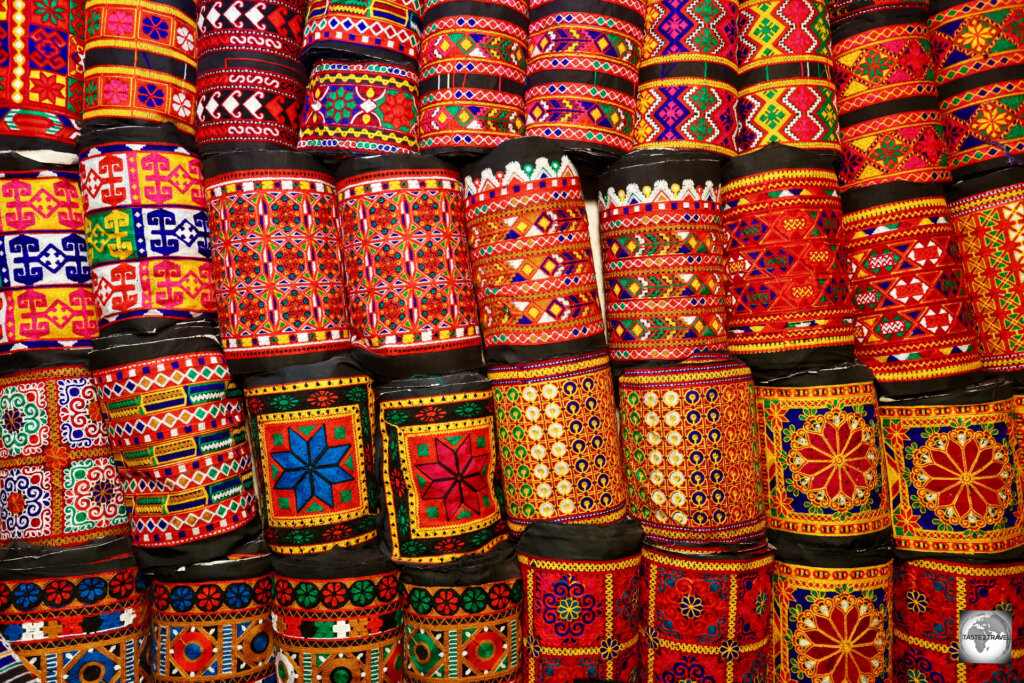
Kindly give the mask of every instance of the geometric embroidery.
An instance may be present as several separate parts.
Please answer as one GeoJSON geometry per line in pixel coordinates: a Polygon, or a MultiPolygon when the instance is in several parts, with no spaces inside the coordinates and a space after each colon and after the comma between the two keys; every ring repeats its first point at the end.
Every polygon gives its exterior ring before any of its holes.
{"type": "MultiPolygon", "coordinates": [[[[896,564],[895,595],[893,602],[893,652],[894,680],[911,682],[994,681],[1019,681],[1021,654],[1017,643],[1024,642],[1024,623],[1017,617],[1012,619],[1010,638],[1013,645],[1012,662],[1004,665],[963,663],[958,661],[961,643],[958,625],[961,609],[1005,611],[1017,615],[1024,613],[1024,567],[1021,563],[972,565],[943,560],[916,560],[896,564]]],[[[965,647],[975,647],[985,641],[967,641],[965,647]]]]}
{"type": "Polygon", "coordinates": [[[1009,169],[957,184],[951,193],[949,206],[960,244],[966,282],[970,293],[980,336],[980,348],[983,367],[989,371],[1024,371],[1024,174],[1018,169],[1009,169]]]}
{"type": "Polygon", "coordinates": [[[277,653],[276,660],[277,679],[281,683],[398,683],[401,679],[402,594],[397,569],[393,569],[377,549],[364,551],[346,550],[342,562],[352,564],[327,568],[299,557],[287,562],[274,561],[275,588],[271,616],[277,653]],[[362,561],[370,553],[376,556],[373,560],[362,561]]]}
{"type": "Polygon", "coordinates": [[[457,170],[440,160],[406,167],[402,155],[377,157],[380,162],[339,169],[338,194],[355,350],[358,358],[372,364],[371,369],[392,367],[391,373],[408,374],[396,369],[394,363],[413,354],[444,352],[467,358],[465,368],[479,366],[480,329],[473,297],[468,248],[462,205],[462,188],[457,170]]]}
{"type": "MultiPolygon", "coordinates": [[[[1024,547],[1024,504],[1021,491],[1019,454],[1016,450],[1014,403],[1008,395],[995,401],[966,405],[880,405],[878,413],[887,466],[892,509],[895,550],[916,553],[937,553],[983,557],[1024,547]]],[[[1009,392],[1008,384],[998,387],[1001,394],[1009,392]]]]}
{"type": "Polygon", "coordinates": [[[891,616],[893,605],[893,562],[859,568],[836,569],[804,566],[776,561],[772,577],[774,603],[772,625],[772,668],[779,675],[788,672],[784,679],[796,683],[887,683],[890,679],[891,616]]]}
{"type": "Polygon", "coordinates": [[[601,175],[598,199],[610,351],[613,361],[680,359],[699,352],[724,352],[727,285],[724,260],[727,238],[721,223],[717,163],[659,152],[632,153],[601,175]]]}
{"type": "Polygon", "coordinates": [[[77,0],[50,0],[31,2],[5,0],[0,13],[0,149],[53,150],[62,163],[74,163],[75,145],[81,127],[83,59],[85,29],[84,2],[77,0]]]}
{"type": "Polygon", "coordinates": [[[441,573],[430,576],[430,585],[420,585],[415,577],[404,577],[402,582],[406,597],[404,620],[404,669],[408,680],[417,683],[426,683],[434,680],[497,683],[518,681],[521,662],[520,643],[520,614],[522,605],[523,589],[519,568],[510,551],[504,562],[490,555],[480,561],[494,568],[487,574],[497,574],[503,570],[514,577],[498,581],[481,580],[473,585],[453,585],[454,578],[441,573]]]}
{"type": "MultiPolygon", "coordinates": [[[[139,142],[130,138],[121,143],[97,145],[84,140],[80,155],[83,193],[86,216],[86,235],[93,282],[101,312],[101,326],[133,318],[182,319],[213,316],[216,306],[213,288],[213,274],[200,159],[176,142],[139,142]]],[[[176,138],[164,130],[153,133],[151,140],[176,138]]]]}
{"type": "Polygon", "coordinates": [[[737,60],[741,74],[780,64],[813,63],[831,66],[830,45],[830,31],[826,13],[826,3],[820,0],[742,0],[739,5],[737,20],[737,60]]]}
{"type": "Polygon", "coordinates": [[[775,680],[766,671],[770,630],[770,581],[773,558],[770,552],[760,551],[740,554],[726,558],[681,555],[668,550],[645,546],[642,551],[644,581],[641,596],[644,630],[640,648],[645,681],[652,682],[740,683],[775,680]]]}
{"type": "Polygon", "coordinates": [[[380,59],[402,64],[416,60],[421,27],[420,12],[420,0],[393,0],[388,2],[355,0],[311,0],[305,19],[303,37],[303,53],[307,58],[312,54],[323,51],[338,56],[380,59]]]}
{"type": "Polygon", "coordinates": [[[393,560],[414,563],[441,563],[467,555],[485,553],[508,538],[495,485],[497,464],[491,394],[489,390],[457,392],[450,389],[439,395],[399,399],[382,398],[380,408],[384,460],[382,474],[387,505],[393,560]]]}
{"type": "Polygon", "coordinates": [[[268,357],[284,357],[309,353],[335,353],[350,347],[340,236],[334,185],[329,175],[312,169],[313,159],[292,152],[274,151],[243,160],[244,169],[232,167],[227,161],[219,168],[207,163],[205,185],[213,247],[218,314],[225,357],[246,367],[268,357]]]}
{"type": "Polygon", "coordinates": [[[273,552],[285,554],[321,552],[336,546],[349,547],[371,539],[375,536],[377,502],[373,478],[373,457],[371,431],[373,396],[369,377],[353,376],[334,379],[311,379],[301,382],[248,387],[245,392],[251,431],[258,458],[262,516],[267,540],[273,552]]]}
{"type": "Polygon", "coordinates": [[[68,564],[63,554],[45,562],[63,566],[40,566],[38,571],[8,571],[0,581],[0,633],[38,681],[80,683],[104,682],[119,683],[141,683],[147,679],[140,667],[144,655],[149,621],[148,590],[130,553],[117,556],[105,549],[102,557],[91,546],[68,564]],[[25,574],[39,574],[56,578],[28,578],[25,574]],[[94,563],[85,563],[86,554],[94,563]]]}
{"type": "Polygon", "coordinates": [[[569,343],[586,347],[587,339],[602,338],[604,329],[580,177],[573,163],[550,143],[541,147],[536,140],[521,139],[504,143],[470,170],[465,177],[466,213],[474,280],[488,361],[513,362],[527,355],[523,348],[569,343]]]}
{"type": "Polygon", "coordinates": [[[847,545],[857,542],[858,536],[886,531],[891,524],[883,461],[879,449],[876,419],[877,401],[873,384],[868,381],[805,387],[760,386],[756,388],[759,428],[768,463],[768,522],[770,530],[798,535],[801,542],[811,544],[840,541],[847,545]]]}
{"type": "MultiPolygon", "coordinates": [[[[270,612],[273,583],[267,556],[251,555],[223,561],[216,574],[225,580],[191,579],[188,571],[161,574],[153,583],[150,663],[156,683],[269,683],[273,678],[274,648],[270,612]]],[[[202,565],[192,565],[201,571],[202,565]]]]}
{"type": "Polygon", "coordinates": [[[729,350],[753,363],[771,363],[770,354],[852,346],[854,333],[849,300],[849,287],[841,251],[841,207],[836,176],[831,167],[831,159],[820,154],[792,149],[772,149],[730,161],[732,179],[727,177],[722,189],[723,224],[732,239],[726,251],[726,268],[732,291],[732,309],[728,318],[729,350]]]}
{"type": "MultiPolygon", "coordinates": [[[[856,322],[856,356],[890,392],[896,383],[908,385],[900,392],[917,393],[921,382],[953,381],[953,377],[981,369],[970,301],[961,275],[962,267],[954,227],[950,222],[945,197],[939,196],[877,195],[870,187],[859,190],[870,203],[884,202],[872,207],[852,209],[849,194],[842,225],[856,322]]],[[[916,194],[935,193],[929,186],[916,185],[925,188],[916,194]]]]}
{"type": "Polygon", "coordinates": [[[531,522],[554,521],[570,524],[602,524],[622,519],[626,511],[626,496],[616,430],[616,416],[608,352],[596,352],[549,361],[509,366],[491,366],[488,373],[492,381],[502,479],[505,489],[507,519],[512,533],[521,534],[531,522]]]}
{"type": "Polygon", "coordinates": [[[736,361],[704,362],[694,361],[672,369],[628,369],[620,379],[620,404],[625,470],[630,501],[630,515],[640,521],[649,540],[664,545],[708,546],[745,542],[762,538],[765,528],[762,460],[759,451],[753,406],[754,389],[749,368],[736,361]]]}
{"type": "Polygon", "coordinates": [[[85,367],[62,366],[14,373],[0,380],[0,543],[21,539],[43,545],[75,545],[102,535],[121,534],[128,530],[122,490],[113,464],[108,436],[102,421],[96,388],[91,375],[85,367]]]}
{"type": "Polygon", "coordinates": [[[880,115],[860,123],[839,127],[842,146],[842,163],[839,176],[843,189],[847,189],[897,181],[928,183],[948,182],[950,178],[944,144],[944,129],[939,113],[933,109],[908,111],[887,115],[880,115]]]}
{"type": "Polygon", "coordinates": [[[835,85],[827,78],[806,77],[802,78],[780,78],[744,87],[739,92],[737,102],[737,151],[742,153],[756,150],[773,143],[781,143],[798,148],[815,149],[836,153],[840,151],[838,135],[838,116],[835,106],[835,85]]]}
{"type": "Polygon", "coordinates": [[[98,331],[97,324],[98,313],[91,286],[77,169],[73,171],[36,170],[38,171],[0,171],[0,353],[24,350],[72,348],[89,348],[98,331]]]}

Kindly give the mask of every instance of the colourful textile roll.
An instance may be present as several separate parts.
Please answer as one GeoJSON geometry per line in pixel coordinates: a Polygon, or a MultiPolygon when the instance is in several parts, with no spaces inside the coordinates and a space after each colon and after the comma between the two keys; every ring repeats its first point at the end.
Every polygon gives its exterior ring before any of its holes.
{"type": "Polygon", "coordinates": [[[325,683],[359,681],[366,683],[399,683],[402,679],[402,594],[398,570],[375,547],[335,550],[318,556],[272,557],[275,585],[271,615],[277,652],[276,659],[277,681],[284,683],[325,683]]]}
{"type": "Polygon", "coordinates": [[[343,163],[336,172],[338,200],[348,285],[348,302],[352,317],[354,359],[377,376],[391,378],[420,374],[427,363],[433,375],[478,368],[482,364],[480,326],[473,295],[460,177],[455,167],[434,157],[414,155],[385,155],[364,160],[356,159],[343,163]]]}
{"type": "Polygon", "coordinates": [[[570,6],[560,0],[530,0],[529,46],[525,100],[526,115],[525,134],[555,140],[585,166],[600,165],[632,149],[641,41],[644,37],[644,0],[587,0],[570,6]]]}
{"type": "Polygon", "coordinates": [[[208,224],[206,215],[201,162],[189,147],[191,142],[169,125],[156,127],[121,127],[114,132],[84,135],[80,141],[80,166],[86,221],[86,240],[94,290],[100,310],[100,327],[107,330],[130,328],[147,334],[178,320],[197,318],[213,319],[216,310],[208,224]]]}
{"type": "Polygon", "coordinates": [[[198,562],[222,556],[231,545],[258,528],[256,495],[253,489],[250,452],[246,440],[241,392],[232,381],[211,323],[181,323],[145,338],[127,334],[111,335],[99,340],[90,360],[124,493],[135,552],[143,566],[198,562]]]}
{"type": "Polygon", "coordinates": [[[198,6],[198,106],[196,139],[199,150],[205,154],[243,149],[295,149],[298,141],[298,131],[307,73],[300,61],[303,17],[306,9],[306,0],[200,0],[198,6]]]}
{"type": "Polygon", "coordinates": [[[298,149],[313,153],[340,156],[355,156],[402,153],[415,153],[417,149],[417,77],[415,72],[404,67],[381,62],[355,63],[321,60],[312,68],[303,106],[298,149]]]}
{"type": "Polygon", "coordinates": [[[82,86],[85,27],[84,2],[77,0],[52,0],[37,7],[17,0],[4,0],[0,28],[5,38],[0,49],[0,133],[0,149],[29,151],[36,160],[65,164],[75,164],[76,142],[81,129],[83,96],[82,86]]]}
{"type": "Polygon", "coordinates": [[[841,223],[841,201],[830,155],[775,145],[756,153],[729,160],[723,172],[723,224],[732,241],[726,251],[726,269],[732,294],[732,306],[728,318],[728,348],[756,369],[822,366],[850,359],[854,337],[849,281],[843,270],[841,223]]]}
{"type": "Polygon", "coordinates": [[[254,453],[265,538],[271,550],[279,554],[304,554],[324,552],[335,547],[349,547],[375,539],[379,503],[373,463],[374,395],[370,378],[344,361],[330,360],[313,365],[293,366],[271,373],[245,377],[245,394],[251,444],[254,453]]]}
{"type": "Polygon", "coordinates": [[[950,177],[944,143],[944,129],[939,111],[934,73],[929,56],[930,45],[924,13],[903,10],[876,13],[849,19],[833,35],[842,158],[839,176],[842,187],[848,189],[895,181],[927,183],[949,181],[950,177]]]}
{"type": "Polygon", "coordinates": [[[420,17],[421,0],[311,0],[308,5],[303,33],[303,57],[308,63],[320,58],[337,58],[341,56],[356,61],[368,59],[383,60],[412,67],[416,62],[422,24],[420,17]]]}
{"type": "Polygon", "coordinates": [[[1024,153],[1024,66],[1024,38],[1019,27],[1024,18],[1024,2],[993,0],[933,0],[928,24],[932,40],[932,60],[935,67],[942,113],[945,120],[946,146],[953,177],[958,179],[1000,168],[1020,164],[1024,153]]]}
{"type": "Polygon", "coordinates": [[[878,402],[870,371],[860,364],[810,372],[795,373],[759,382],[756,388],[756,409],[759,433],[767,464],[767,518],[769,538],[781,557],[791,562],[802,558],[804,550],[818,550],[823,554],[889,544],[891,520],[884,460],[879,442],[877,418],[878,402]]]}
{"type": "Polygon", "coordinates": [[[1024,216],[1024,172],[1019,168],[1010,168],[958,183],[948,190],[949,205],[960,246],[964,274],[970,294],[980,339],[981,363],[986,371],[1013,372],[1024,370],[1024,321],[1020,309],[1024,299],[1024,236],[1019,227],[1024,216]]]}
{"type": "Polygon", "coordinates": [[[643,533],[635,520],[624,520],[614,524],[577,526],[549,523],[536,523],[518,540],[517,553],[523,576],[524,683],[571,683],[575,681],[633,681],[640,666],[639,653],[642,596],[641,545],[643,533]]]}
{"type": "Polygon", "coordinates": [[[426,0],[423,9],[424,31],[419,53],[420,145],[423,150],[446,157],[463,158],[478,156],[508,140],[521,136],[525,122],[525,93],[528,13],[528,0],[426,0]]]}
{"type": "Polygon", "coordinates": [[[838,153],[840,148],[837,132],[836,89],[832,79],[833,64],[830,52],[830,39],[825,4],[822,0],[741,0],[737,17],[739,89],[737,104],[737,152],[750,152],[775,142],[808,149],[816,149],[838,153]]]}
{"type": "Polygon", "coordinates": [[[25,370],[0,377],[0,545],[15,540],[24,540],[34,544],[60,546],[76,545],[104,535],[123,535],[128,529],[122,490],[113,462],[108,434],[102,420],[96,385],[87,367],[78,364],[25,370]]]}
{"type": "Polygon", "coordinates": [[[488,552],[509,537],[502,514],[495,433],[493,400],[489,381],[477,372],[464,373],[400,380],[379,386],[377,392],[379,402],[380,468],[391,560],[412,564],[437,564],[488,552]]]}
{"type": "Polygon", "coordinates": [[[1016,449],[1016,417],[1012,385],[1004,379],[986,381],[941,394],[881,403],[878,411],[881,440],[888,468],[887,478],[893,518],[894,547],[898,555],[910,557],[929,555],[969,556],[980,561],[997,561],[1005,555],[1020,556],[1024,546],[1024,498],[1022,492],[1020,455],[1016,449]]]}
{"type": "Polygon", "coordinates": [[[84,121],[88,127],[126,121],[171,123],[189,136],[195,134],[196,98],[196,68],[197,64],[195,4],[193,0],[89,0],[85,3],[86,23],[84,61],[84,121]]]}
{"type": "Polygon", "coordinates": [[[30,672],[25,664],[14,651],[11,645],[4,638],[0,637],[0,677],[7,683],[39,683],[39,679],[30,672]]]}
{"type": "Polygon", "coordinates": [[[622,465],[616,432],[617,425],[609,360],[606,351],[508,366],[492,365],[487,372],[493,384],[497,432],[508,523],[513,533],[520,534],[532,523],[546,520],[568,524],[602,524],[622,519],[626,511],[626,499],[622,465]]]}
{"type": "Polygon", "coordinates": [[[504,544],[490,553],[437,568],[416,567],[403,569],[401,579],[405,596],[403,649],[405,680],[411,683],[426,683],[430,681],[463,681],[469,683],[502,683],[519,681],[522,661],[520,624],[523,598],[523,586],[520,567],[510,544],[504,544]]]}
{"type": "Polygon", "coordinates": [[[220,328],[225,354],[235,373],[259,372],[295,362],[315,362],[332,356],[350,347],[342,246],[334,183],[319,163],[307,155],[285,151],[264,151],[258,154],[238,153],[214,156],[204,162],[205,184],[211,232],[220,328]]]}
{"type": "Polygon", "coordinates": [[[739,361],[687,362],[671,368],[634,368],[623,372],[618,384],[622,431],[622,446],[629,497],[629,516],[641,521],[647,540],[661,545],[686,546],[700,549],[762,544],[765,527],[763,473],[754,408],[754,387],[749,369],[739,361]]]}
{"type": "Polygon", "coordinates": [[[598,205],[603,255],[605,309],[608,322],[609,349],[613,361],[677,360],[697,353],[726,352],[726,299],[728,292],[725,265],[726,233],[722,225],[718,160],[685,152],[657,151],[635,151],[616,162],[599,179],[598,205]]]}
{"type": "Polygon", "coordinates": [[[494,363],[512,363],[546,359],[604,348],[604,327],[580,175],[557,144],[535,138],[526,138],[507,142],[477,162],[465,168],[466,221],[470,242],[473,274],[487,360],[494,363]]]}
{"type": "MultiPolygon", "coordinates": [[[[876,563],[855,567],[808,566],[776,560],[772,574],[772,672],[765,680],[780,683],[815,683],[826,680],[838,683],[887,683],[891,680],[891,623],[894,605],[893,564],[884,551],[871,554],[876,563]]],[[[868,558],[857,558],[867,563],[868,558]]]]}
{"type": "Polygon", "coordinates": [[[1020,674],[1020,643],[1024,641],[1024,623],[1011,615],[1024,613],[1024,563],[973,565],[944,560],[916,560],[896,564],[893,622],[893,650],[894,680],[901,682],[919,681],[1011,681],[1020,674]],[[982,657],[971,664],[960,658],[969,648],[982,657]],[[985,640],[977,636],[996,636],[985,640]],[[962,638],[962,633],[976,638],[962,638]]]}
{"type": "Polygon", "coordinates": [[[147,588],[126,537],[97,540],[84,546],[41,555],[31,546],[24,547],[20,557],[11,552],[0,565],[0,634],[7,641],[36,683],[46,681],[144,683],[147,679],[144,670],[150,611],[147,588]]]}
{"type": "Polygon", "coordinates": [[[735,155],[736,109],[736,0],[712,0],[708,3],[689,0],[652,0],[646,3],[645,21],[646,29],[639,65],[639,86],[637,94],[637,115],[633,135],[636,149],[659,148],[689,149],[729,156],[735,155]]]}
{"type": "Polygon", "coordinates": [[[236,554],[220,561],[192,565],[156,573],[152,582],[152,609],[150,666],[153,683],[271,683],[275,681],[274,660],[275,651],[270,609],[273,590],[270,556],[266,553],[236,554]]]}
{"type": "Polygon", "coordinates": [[[686,555],[644,544],[642,551],[642,595],[644,634],[641,640],[641,681],[648,683],[695,681],[731,683],[771,680],[767,673],[769,651],[772,554],[767,548],[741,554],[698,556],[686,555]]]}
{"type": "Polygon", "coordinates": [[[7,357],[2,361],[5,365],[13,363],[13,369],[23,369],[25,363],[9,356],[14,352],[34,352],[58,349],[89,349],[98,333],[98,311],[91,286],[78,171],[43,166],[9,155],[0,158],[0,222],[3,256],[0,271],[0,310],[3,324],[0,333],[0,353],[7,357]]]}
{"type": "Polygon", "coordinates": [[[905,183],[893,183],[844,193],[843,233],[856,327],[855,357],[871,369],[882,395],[906,395],[926,393],[970,382],[981,369],[978,340],[968,293],[962,281],[962,266],[956,235],[941,186],[905,183]]]}

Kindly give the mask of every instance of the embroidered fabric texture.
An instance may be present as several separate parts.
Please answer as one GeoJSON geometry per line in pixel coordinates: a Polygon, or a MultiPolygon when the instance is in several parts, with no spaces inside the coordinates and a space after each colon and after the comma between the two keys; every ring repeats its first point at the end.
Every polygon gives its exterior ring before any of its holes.
{"type": "MultiPolygon", "coordinates": [[[[231,380],[224,357],[213,340],[213,328],[206,324],[180,324],[139,344],[129,335],[113,335],[104,339],[91,358],[102,410],[111,441],[115,462],[123,486],[133,545],[138,549],[166,549],[166,555],[173,559],[179,551],[189,553],[188,545],[236,531],[256,518],[256,498],[253,488],[250,453],[246,440],[241,392],[231,380]]],[[[210,542],[192,562],[221,556],[225,550],[210,542]]]]}
{"type": "Polygon", "coordinates": [[[86,124],[108,123],[112,119],[140,122],[171,123],[190,136],[196,133],[196,27],[195,4],[190,0],[88,0],[85,39],[85,86],[84,117],[86,124]]]}
{"type": "Polygon", "coordinates": [[[5,0],[0,29],[6,37],[0,49],[0,75],[3,85],[0,95],[0,148],[7,150],[46,151],[54,163],[74,163],[77,139],[81,130],[83,98],[83,66],[85,31],[84,3],[77,0],[56,0],[36,6],[5,0]]]}
{"type": "Polygon", "coordinates": [[[893,610],[893,562],[856,568],[828,568],[787,563],[776,560],[772,577],[773,614],[772,663],[777,677],[797,683],[814,683],[821,680],[881,683],[890,680],[891,617],[893,610]]]}
{"type": "Polygon", "coordinates": [[[351,347],[346,301],[341,238],[334,184],[330,176],[308,156],[286,151],[268,151],[255,155],[240,153],[214,157],[204,165],[217,293],[219,323],[226,357],[236,372],[252,372],[271,368],[299,358],[320,359],[351,347]]]}
{"type": "Polygon", "coordinates": [[[635,149],[666,148],[698,150],[733,157],[736,149],[736,26],[737,0],[712,0],[705,2],[690,0],[654,0],[646,4],[645,21],[646,30],[641,49],[636,123],[633,133],[635,149]]]}
{"type": "Polygon", "coordinates": [[[689,556],[646,545],[642,551],[642,596],[644,633],[641,639],[642,680],[646,682],[700,680],[718,683],[740,683],[744,681],[773,680],[768,673],[772,555],[766,550],[722,557],[689,556]]]}
{"type": "Polygon", "coordinates": [[[216,309],[208,223],[205,208],[201,163],[196,155],[174,140],[173,130],[155,128],[149,136],[140,128],[127,128],[119,141],[93,145],[90,134],[83,137],[80,155],[88,253],[102,328],[122,323],[148,333],[177,319],[213,318],[216,309]]]}
{"type": "Polygon", "coordinates": [[[264,683],[274,677],[274,645],[270,609],[274,583],[267,555],[255,555],[188,567],[181,571],[158,574],[152,583],[151,666],[153,683],[264,683]]]}
{"type": "Polygon", "coordinates": [[[343,156],[404,153],[417,152],[417,77],[415,72],[407,68],[381,62],[351,63],[323,60],[317,62],[311,71],[302,111],[298,149],[320,154],[343,156]]]}
{"type": "Polygon", "coordinates": [[[418,374],[428,353],[432,358],[431,370],[435,375],[480,367],[480,326],[474,303],[460,179],[455,168],[443,161],[426,156],[394,155],[344,163],[338,170],[338,201],[341,212],[340,229],[343,235],[355,358],[372,372],[391,378],[418,374]]]}
{"type": "Polygon", "coordinates": [[[16,167],[0,172],[0,236],[2,243],[4,268],[0,269],[0,309],[3,313],[3,326],[0,335],[0,353],[57,349],[89,349],[98,332],[98,311],[91,286],[78,173],[74,170],[25,170],[16,167]]]}
{"type": "Polygon", "coordinates": [[[761,543],[765,528],[763,474],[754,409],[754,388],[749,368],[736,361],[701,362],[691,361],[672,368],[635,368],[624,371],[618,383],[624,459],[631,517],[640,520],[648,541],[662,545],[720,548],[738,544],[761,543]]]}
{"type": "Polygon", "coordinates": [[[520,136],[525,123],[525,90],[528,13],[529,9],[527,0],[504,0],[488,1],[428,0],[423,7],[424,30],[419,52],[420,144],[423,150],[444,156],[465,157],[481,154],[505,141],[520,136]]]}
{"type": "Polygon", "coordinates": [[[0,573],[3,589],[0,593],[0,632],[35,681],[64,681],[115,680],[125,683],[141,683],[146,680],[143,665],[150,610],[147,587],[126,543],[108,543],[91,544],[79,552],[32,558],[31,566],[23,563],[17,571],[11,563],[0,573]]]}
{"type": "Polygon", "coordinates": [[[488,381],[476,373],[463,373],[438,378],[405,380],[382,386],[379,390],[380,409],[381,471],[392,560],[412,564],[437,564],[487,552],[508,538],[497,481],[497,451],[495,439],[493,405],[488,381]]]}
{"type": "Polygon", "coordinates": [[[111,455],[109,439],[101,417],[96,386],[87,366],[69,365],[21,371],[0,378],[0,493],[0,545],[16,539],[36,544],[62,546],[79,544],[104,535],[120,535],[128,532],[124,498],[111,455]]]}
{"type": "Polygon", "coordinates": [[[869,186],[892,181],[929,182],[949,182],[950,176],[944,142],[944,129],[939,112],[934,70],[929,55],[931,46],[924,16],[903,11],[889,11],[849,19],[834,37],[834,49],[842,158],[839,176],[843,189],[869,186]]]}
{"type": "Polygon", "coordinates": [[[855,338],[847,275],[843,272],[841,224],[842,208],[830,157],[812,152],[778,146],[731,160],[724,170],[722,193],[724,227],[732,239],[726,251],[726,268],[733,304],[728,316],[728,348],[756,369],[789,365],[795,360],[804,367],[847,356],[855,338]]]}
{"type": "Polygon", "coordinates": [[[407,66],[415,66],[422,24],[420,16],[421,0],[371,0],[367,2],[356,0],[311,0],[308,5],[303,32],[303,58],[308,62],[320,57],[328,58],[340,55],[357,59],[378,59],[407,66]]]}
{"type": "Polygon", "coordinates": [[[818,380],[809,372],[798,380],[756,386],[758,428],[767,463],[768,531],[776,548],[795,542],[801,546],[850,550],[887,542],[891,521],[884,460],[879,442],[877,418],[878,402],[870,375],[862,366],[842,369],[818,380]]]}
{"type": "MultiPolygon", "coordinates": [[[[1012,680],[1018,664],[971,664],[958,661],[960,648],[966,645],[959,640],[960,609],[989,610],[1018,613],[1024,609],[1024,564],[973,565],[941,560],[915,560],[896,565],[892,655],[894,675],[898,680],[912,680],[923,676],[942,681],[969,680],[973,672],[983,667],[992,678],[1012,680]]],[[[1024,635],[1024,625],[1006,615],[1004,624],[997,621],[994,625],[1005,627],[1012,642],[1020,642],[1024,635]]],[[[975,647],[969,641],[965,647],[975,647]]]]}
{"type": "Polygon", "coordinates": [[[526,113],[525,134],[559,141],[582,159],[607,159],[621,155],[632,147],[641,42],[644,36],[644,3],[640,0],[586,0],[569,10],[558,0],[531,0],[525,101],[526,113]]]}
{"type": "Polygon", "coordinates": [[[616,428],[616,416],[609,358],[605,351],[550,360],[506,366],[492,365],[487,371],[493,385],[497,433],[508,524],[512,532],[518,535],[532,522],[547,520],[570,524],[602,524],[622,519],[626,511],[626,500],[616,428]]]}
{"type": "Polygon", "coordinates": [[[473,274],[487,361],[501,363],[537,360],[587,351],[604,345],[604,328],[580,177],[575,167],[555,144],[531,137],[508,142],[465,170],[466,224],[469,236],[473,274]]]}
{"type": "Polygon", "coordinates": [[[366,683],[399,683],[402,679],[402,594],[398,571],[374,547],[330,552],[313,561],[309,557],[273,558],[275,588],[271,613],[276,649],[276,671],[278,680],[294,683],[317,683],[321,681],[362,681],[366,683]]]}
{"type": "Polygon", "coordinates": [[[960,245],[966,283],[970,294],[980,338],[979,350],[983,367],[990,371],[1024,371],[1024,319],[1020,312],[1024,299],[1024,234],[1021,229],[1024,224],[1024,174],[1018,168],[990,173],[975,180],[965,181],[950,188],[949,207],[960,245]]]}
{"type": "Polygon", "coordinates": [[[878,381],[881,394],[906,395],[939,390],[961,382],[957,377],[970,376],[981,368],[973,317],[967,291],[961,279],[962,266],[956,236],[941,187],[895,183],[845,194],[843,230],[855,314],[857,359],[869,367],[878,381]]]}
{"type": "Polygon", "coordinates": [[[435,570],[419,569],[403,571],[402,582],[405,597],[403,648],[405,679],[414,683],[433,681],[463,681],[467,683],[503,683],[521,680],[521,617],[523,598],[523,587],[519,567],[510,547],[506,545],[466,566],[464,562],[435,570]]]}
{"type": "Polygon", "coordinates": [[[833,64],[829,48],[830,34],[824,1],[819,0],[741,0],[737,20],[739,89],[737,107],[737,152],[750,152],[775,142],[803,148],[823,150],[838,153],[840,149],[837,133],[838,115],[835,102],[835,86],[832,79],[833,64]]]}
{"type": "Polygon", "coordinates": [[[639,151],[628,154],[613,165],[599,179],[598,205],[603,255],[604,290],[610,352],[613,361],[677,360],[698,353],[726,351],[725,325],[727,286],[724,257],[727,241],[722,222],[718,160],[689,156],[685,153],[639,151]]]}
{"type": "Polygon", "coordinates": [[[536,524],[525,533],[516,549],[524,585],[523,628],[523,680],[527,683],[547,682],[562,683],[591,679],[624,681],[634,683],[638,680],[642,590],[640,543],[642,533],[632,520],[609,526],[589,526],[571,527],[547,523],[536,524]]]}
{"type": "Polygon", "coordinates": [[[258,478],[265,538],[272,552],[283,554],[319,553],[335,547],[349,547],[375,539],[379,506],[374,476],[373,439],[374,397],[370,378],[331,360],[320,364],[294,367],[293,371],[246,377],[245,399],[258,478]]]}
{"type": "Polygon", "coordinates": [[[300,61],[305,0],[201,0],[198,5],[198,104],[196,142],[203,153],[232,151],[241,148],[295,149],[307,72],[300,61]]]}
{"type": "Polygon", "coordinates": [[[982,559],[1024,549],[1024,536],[1020,465],[1015,447],[1015,408],[1010,385],[1004,380],[991,380],[990,384],[962,390],[922,403],[910,400],[878,407],[882,443],[887,464],[895,550],[907,556],[944,555],[982,559]]]}

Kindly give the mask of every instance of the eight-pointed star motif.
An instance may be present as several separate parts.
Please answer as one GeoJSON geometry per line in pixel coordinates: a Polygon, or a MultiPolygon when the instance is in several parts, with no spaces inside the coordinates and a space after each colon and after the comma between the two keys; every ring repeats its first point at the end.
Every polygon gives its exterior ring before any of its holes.
{"type": "Polygon", "coordinates": [[[485,476],[485,472],[488,455],[484,453],[473,455],[471,451],[471,438],[467,435],[453,448],[450,443],[442,439],[435,440],[436,454],[436,462],[416,466],[418,470],[427,481],[420,484],[421,496],[426,500],[443,500],[448,520],[454,520],[462,507],[466,508],[476,514],[480,514],[482,507],[481,499],[487,488],[485,476]]]}
{"type": "Polygon", "coordinates": [[[333,485],[353,480],[353,476],[341,467],[341,461],[350,448],[349,444],[328,447],[325,426],[320,426],[308,439],[295,429],[289,429],[288,438],[288,450],[276,453],[275,457],[282,470],[275,483],[275,488],[294,490],[297,508],[302,511],[314,497],[328,506],[334,506],[332,489],[333,485]]]}

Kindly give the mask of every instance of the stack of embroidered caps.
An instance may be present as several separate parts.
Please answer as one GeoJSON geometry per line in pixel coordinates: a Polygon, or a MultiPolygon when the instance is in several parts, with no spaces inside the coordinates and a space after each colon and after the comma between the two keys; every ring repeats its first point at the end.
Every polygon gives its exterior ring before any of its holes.
{"type": "Polygon", "coordinates": [[[718,679],[731,670],[736,676],[762,677],[766,673],[772,555],[765,536],[762,466],[757,439],[751,370],[726,353],[727,276],[725,258],[727,245],[720,191],[720,158],[691,150],[646,149],[626,155],[599,179],[600,234],[604,253],[605,305],[620,414],[621,440],[630,516],[639,521],[646,537],[638,564],[641,574],[638,619],[645,627],[638,647],[643,680],[652,682],[700,670],[718,679]]]}

